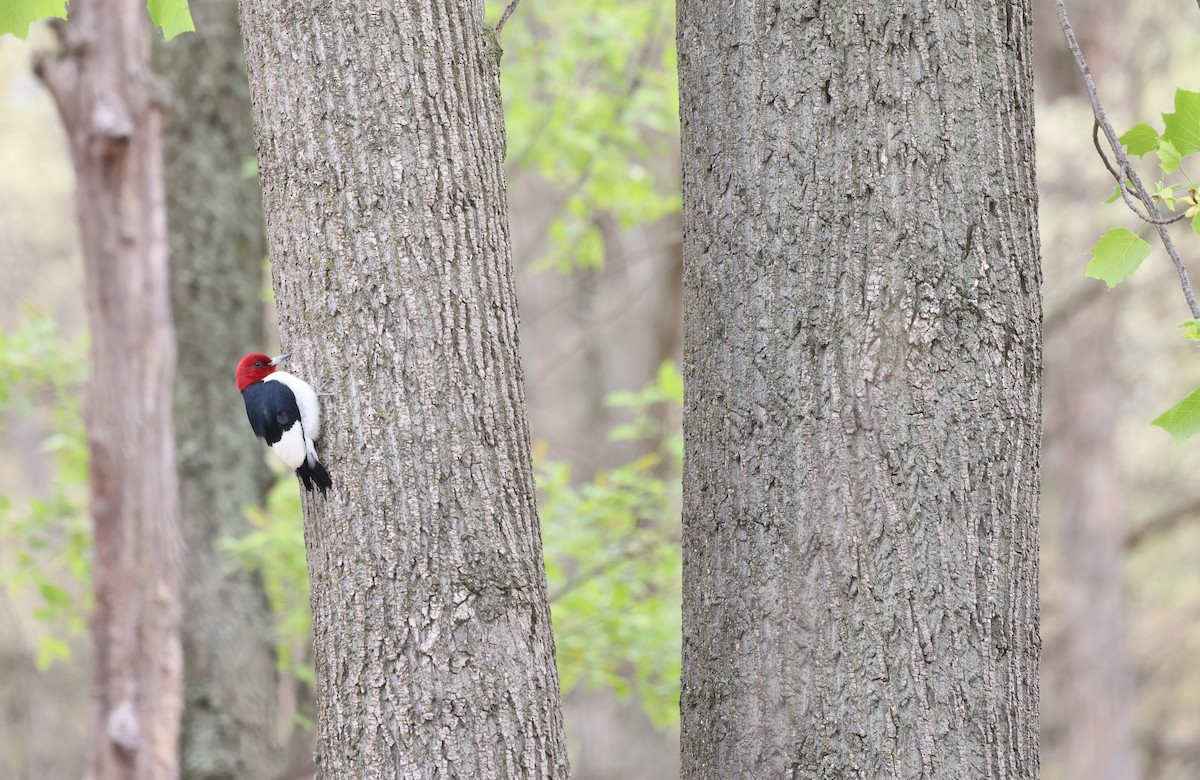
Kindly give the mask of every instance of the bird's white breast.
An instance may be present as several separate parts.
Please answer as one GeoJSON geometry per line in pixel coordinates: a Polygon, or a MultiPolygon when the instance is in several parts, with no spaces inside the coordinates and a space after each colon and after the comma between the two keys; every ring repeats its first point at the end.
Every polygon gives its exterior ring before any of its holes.
{"type": "Polygon", "coordinates": [[[320,434],[320,414],[318,398],[313,388],[305,381],[287,372],[276,370],[263,381],[278,381],[285,385],[294,394],[306,436],[311,440],[316,440],[320,434]]]}

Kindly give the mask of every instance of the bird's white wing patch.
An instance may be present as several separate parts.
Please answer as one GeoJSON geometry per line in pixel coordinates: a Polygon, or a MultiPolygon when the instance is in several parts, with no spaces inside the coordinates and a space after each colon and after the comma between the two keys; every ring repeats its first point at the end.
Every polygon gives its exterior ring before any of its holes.
{"type": "Polygon", "coordinates": [[[298,420],[288,429],[283,434],[279,441],[271,445],[272,450],[293,470],[299,468],[305,461],[310,445],[305,439],[304,427],[298,420]]]}
{"type": "Polygon", "coordinates": [[[320,414],[318,398],[313,388],[305,381],[287,372],[277,370],[267,377],[265,381],[279,381],[291,390],[296,400],[305,432],[310,440],[317,440],[320,435],[320,414]]]}

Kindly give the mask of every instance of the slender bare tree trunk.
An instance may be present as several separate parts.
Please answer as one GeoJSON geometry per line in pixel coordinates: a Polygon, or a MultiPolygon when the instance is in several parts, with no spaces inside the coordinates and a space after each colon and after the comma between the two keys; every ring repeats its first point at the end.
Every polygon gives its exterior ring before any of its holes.
{"type": "Polygon", "coordinates": [[[322,778],[565,778],[567,768],[522,387],[503,170],[504,136],[498,81],[499,47],[478,3],[406,0],[397,3],[246,0],[241,4],[270,249],[284,349],[293,353],[291,368],[329,393],[319,448],[335,483],[328,497],[305,495],[305,527],[312,592],[318,710],[318,757],[322,778]]]}
{"type": "Polygon", "coordinates": [[[145,3],[128,0],[72,0],[70,21],[60,28],[63,47],[57,61],[41,60],[38,70],[55,99],[67,130],[77,181],[77,207],[84,260],[92,365],[86,413],[94,526],[93,571],[95,605],[92,620],[94,666],[89,777],[93,780],[165,780],[178,775],[177,742],[182,683],[178,600],[180,549],[171,402],[175,349],[171,324],[161,162],[161,111],[151,92],[145,3]]]}
{"type": "Polygon", "coordinates": [[[682,710],[683,778],[1035,778],[1038,774],[1038,466],[1041,345],[1028,3],[975,0],[951,9],[935,2],[780,3],[748,0],[726,4],[681,0],[679,42],[684,171],[685,292],[684,644],[682,710]]]}
{"type": "MultiPolygon", "coordinates": [[[[1117,448],[1118,409],[1122,395],[1114,357],[1120,296],[1105,292],[1097,280],[1085,280],[1101,288],[1098,298],[1069,313],[1070,323],[1059,329],[1062,359],[1049,362],[1060,367],[1059,375],[1046,383],[1058,410],[1055,439],[1047,447],[1056,453],[1046,479],[1061,486],[1057,556],[1062,596],[1060,658],[1046,654],[1048,698],[1057,705],[1049,720],[1049,733],[1060,735],[1062,750],[1061,776],[1066,780],[1132,780],[1140,776],[1134,765],[1133,672],[1127,642],[1122,574],[1125,561],[1124,490],[1117,448]]],[[[1095,0],[1071,3],[1075,29],[1097,83],[1113,85],[1112,77],[1128,72],[1128,6],[1095,0]]],[[[1053,3],[1043,3],[1044,19],[1035,19],[1043,46],[1040,89],[1041,100],[1052,101],[1069,96],[1088,103],[1078,69],[1064,41],[1053,3]]],[[[1137,111],[1136,101],[1125,100],[1127,110],[1137,111]]],[[[1097,235],[1104,227],[1104,221],[1096,222],[1097,235]]]]}
{"type": "Polygon", "coordinates": [[[1071,327],[1072,356],[1069,376],[1064,377],[1061,393],[1061,460],[1064,465],[1060,551],[1066,582],[1065,622],[1064,759],[1065,780],[1129,780],[1136,776],[1132,760],[1130,699],[1131,681],[1126,645],[1121,572],[1124,555],[1123,505],[1116,452],[1114,409],[1119,406],[1120,391],[1112,364],[1111,347],[1114,342],[1114,298],[1108,295],[1091,306],[1071,327]]]}
{"type": "Polygon", "coordinates": [[[215,545],[223,538],[240,535],[247,529],[244,506],[261,505],[270,480],[262,447],[253,441],[231,375],[240,356],[264,349],[263,259],[267,253],[257,177],[247,177],[243,164],[254,155],[250,102],[235,0],[206,0],[190,3],[197,32],[154,45],[155,70],[168,80],[171,95],[164,132],[167,209],[171,244],[172,300],[178,356],[174,405],[183,535],[187,546],[182,635],[185,665],[185,705],[181,736],[181,776],[186,780],[271,780],[287,761],[280,753],[290,715],[277,713],[279,692],[271,619],[260,579],[247,571],[229,569],[215,545]]]}

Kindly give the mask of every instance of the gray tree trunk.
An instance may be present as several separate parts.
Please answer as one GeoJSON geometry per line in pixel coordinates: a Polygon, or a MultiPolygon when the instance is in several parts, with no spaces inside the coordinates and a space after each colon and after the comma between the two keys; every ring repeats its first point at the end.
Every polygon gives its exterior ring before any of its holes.
{"type": "Polygon", "coordinates": [[[684,171],[685,309],[684,640],[682,710],[683,778],[1035,778],[1038,774],[1038,468],[1040,429],[1040,302],[1028,3],[975,0],[950,11],[941,4],[709,2],[681,0],[679,46],[684,171]]]}
{"type": "Polygon", "coordinates": [[[183,532],[186,548],[182,635],[185,665],[185,704],[180,743],[183,780],[271,780],[285,762],[278,750],[289,715],[277,713],[278,684],[270,615],[259,577],[242,570],[230,571],[215,546],[220,539],[245,533],[244,506],[261,504],[270,479],[262,448],[253,441],[231,375],[240,356],[264,349],[262,288],[265,239],[258,182],[242,170],[254,153],[251,113],[235,0],[206,0],[190,4],[197,31],[154,46],[155,71],[168,80],[172,94],[164,130],[167,209],[171,246],[172,299],[178,355],[174,407],[183,532]]]}
{"type": "Polygon", "coordinates": [[[396,3],[244,0],[241,4],[268,232],[284,349],[293,353],[289,367],[327,392],[320,450],[335,484],[328,497],[305,495],[305,529],[312,586],[319,764],[322,778],[565,778],[567,767],[522,386],[503,171],[504,135],[498,80],[499,48],[478,3],[408,0],[396,3]]]}
{"type": "Polygon", "coordinates": [[[76,202],[84,264],[85,287],[91,342],[91,370],[86,411],[93,520],[92,572],[95,604],[91,622],[94,659],[89,767],[89,780],[170,780],[178,776],[177,741],[182,694],[178,591],[181,559],[171,402],[175,352],[171,321],[161,163],[162,112],[151,91],[145,4],[134,0],[72,0],[70,22],[58,27],[62,49],[56,60],[44,59],[37,66],[63,117],[76,175],[76,202]]]}

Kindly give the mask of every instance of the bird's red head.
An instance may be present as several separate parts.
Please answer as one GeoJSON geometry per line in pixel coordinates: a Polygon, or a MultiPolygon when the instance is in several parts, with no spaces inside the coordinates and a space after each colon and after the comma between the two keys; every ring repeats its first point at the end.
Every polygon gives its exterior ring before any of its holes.
{"type": "Polygon", "coordinates": [[[236,380],[239,392],[244,391],[246,387],[261,381],[274,372],[278,363],[285,359],[288,355],[282,355],[272,358],[262,354],[251,354],[245,356],[239,361],[236,371],[236,380]]]}

